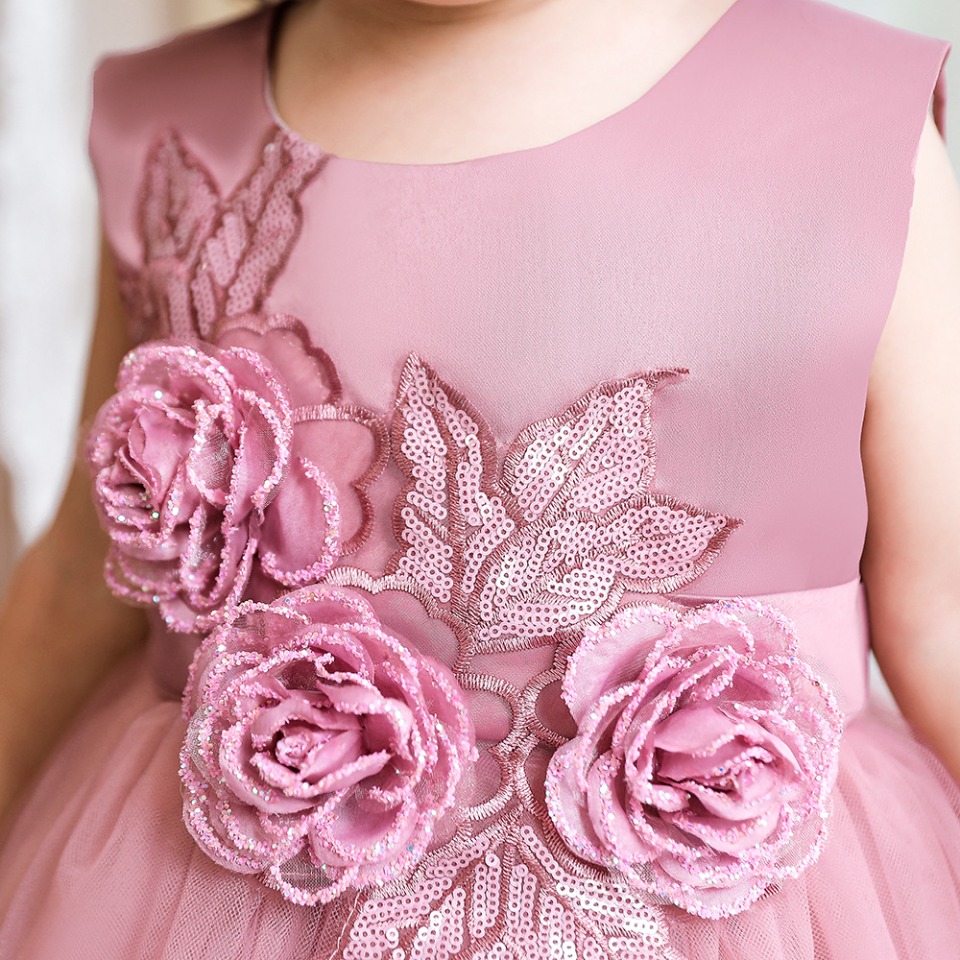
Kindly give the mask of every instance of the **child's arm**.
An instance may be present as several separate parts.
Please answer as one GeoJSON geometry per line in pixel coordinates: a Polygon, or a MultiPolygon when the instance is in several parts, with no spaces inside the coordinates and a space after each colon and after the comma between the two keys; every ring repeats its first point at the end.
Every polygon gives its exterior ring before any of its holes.
{"type": "MultiPolygon", "coordinates": [[[[14,801],[91,692],[119,656],[143,640],[147,624],[143,611],[122,605],[107,590],[102,571],[107,545],[93,506],[90,476],[80,458],[75,464],[55,517],[45,533],[26,551],[15,570],[0,607],[0,661],[3,665],[3,692],[0,698],[0,836],[14,801]]],[[[112,392],[119,362],[129,347],[114,263],[105,242],[101,241],[99,301],[80,419],[85,426],[101,404],[112,392]]]]}
{"type": "Polygon", "coordinates": [[[960,188],[932,117],[928,115],[919,146],[914,197],[903,268],[890,316],[880,340],[870,378],[862,440],[862,450],[869,508],[868,529],[861,570],[867,589],[874,650],[885,677],[904,715],[960,782],[960,188]]]}

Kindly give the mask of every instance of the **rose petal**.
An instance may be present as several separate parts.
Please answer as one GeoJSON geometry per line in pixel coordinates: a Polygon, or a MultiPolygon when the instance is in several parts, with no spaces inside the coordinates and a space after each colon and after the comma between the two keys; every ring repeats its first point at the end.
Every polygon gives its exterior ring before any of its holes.
{"type": "Polygon", "coordinates": [[[705,842],[712,850],[737,855],[757,847],[771,836],[778,827],[778,806],[774,805],[753,819],[739,820],[733,822],[724,816],[692,815],[687,811],[682,811],[675,814],[665,814],[665,819],[689,834],[705,842]]]}
{"type": "Polygon", "coordinates": [[[192,437],[191,432],[176,423],[161,410],[153,407],[148,407],[140,411],[130,426],[127,442],[127,465],[136,472],[145,489],[155,498],[154,502],[159,503],[163,501],[180,465],[188,454],[192,437]]]}
{"type": "Polygon", "coordinates": [[[340,506],[335,486],[315,464],[301,457],[293,457],[286,477],[280,486],[263,523],[260,562],[263,570],[279,582],[292,587],[321,580],[340,556],[341,538],[340,506]]]}
{"type": "Polygon", "coordinates": [[[653,743],[656,748],[671,753],[695,753],[736,732],[736,726],[727,715],[714,706],[704,705],[676,711],[662,721],[653,732],[653,743]]]}
{"type": "Polygon", "coordinates": [[[592,766],[587,776],[587,810],[595,832],[602,844],[609,848],[615,857],[619,860],[631,863],[643,863],[655,855],[655,851],[638,837],[622,802],[620,794],[622,783],[617,780],[616,772],[607,763],[599,762],[592,766]]]}

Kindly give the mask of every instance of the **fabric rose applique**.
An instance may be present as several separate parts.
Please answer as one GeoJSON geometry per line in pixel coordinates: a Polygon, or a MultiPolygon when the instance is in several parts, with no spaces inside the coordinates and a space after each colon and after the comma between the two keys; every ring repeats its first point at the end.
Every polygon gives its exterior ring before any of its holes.
{"type": "Polygon", "coordinates": [[[446,667],[419,652],[383,625],[361,591],[324,585],[302,588],[268,604],[243,602],[233,622],[221,624],[202,642],[192,665],[183,709],[190,722],[181,755],[181,777],[185,786],[185,822],[206,854],[230,870],[263,874],[263,880],[293,902],[306,905],[330,902],[346,889],[378,886],[407,873],[423,855],[443,814],[457,803],[465,767],[477,759],[473,729],[458,685],[446,667]]]}
{"type": "MultiPolygon", "coordinates": [[[[317,350],[312,358],[295,320],[284,329],[257,331],[240,324],[216,346],[199,340],[157,340],[137,347],[124,358],[118,375],[117,392],[100,408],[88,437],[86,455],[94,477],[95,498],[101,521],[112,541],[105,572],[112,591],[125,600],[158,608],[168,627],[185,632],[209,631],[226,608],[248,598],[269,601],[285,589],[319,581],[343,552],[342,510],[345,485],[333,483],[322,447],[308,431],[325,419],[331,425],[345,419],[333,405],[300,406],[296,395],[303,372],[291,383],[270,359],[270,353],[315,370],[327,359],[317,350]]],[[[358,421],[368,436],[368,464],[376,459],[379,436],[358,421]]],[[[313,380],[325,390],[319,374],[313,380]]]]}
{"type": "Polygon", "coordinates": [[[591,627],[566,667],[562,694],[577,723],[577,736],[557,749],[548,766],[546,785],[549,814],[565,843],[582,859],[604,865],[630,886],[708,919],[729,916],[748,908],[772,884],[802,872],[818,858],[826,835],[830,792],[836,776],[842,714],[835,699],[800,656],[792,622],[774,608],[749,598],[708,603],[682,613],[654,603],[626,607],[600,627],[591,627]]]}

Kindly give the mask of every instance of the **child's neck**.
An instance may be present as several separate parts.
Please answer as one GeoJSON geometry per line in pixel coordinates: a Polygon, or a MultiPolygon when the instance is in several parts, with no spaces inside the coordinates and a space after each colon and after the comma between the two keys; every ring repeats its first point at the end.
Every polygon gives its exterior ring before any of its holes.
{"type": "Polygon", "coordinates": [[[288,6],[278,27],[273,56],[273,93],[278,111],[290,128],[338,155],[392,163],[442,163],[532,147],[558,140],[611,114],[639,98],[663,76],[731,6],[733,0],[487,0],[467,4],[418,2],[410,0],[305,0],[288,6]]]}

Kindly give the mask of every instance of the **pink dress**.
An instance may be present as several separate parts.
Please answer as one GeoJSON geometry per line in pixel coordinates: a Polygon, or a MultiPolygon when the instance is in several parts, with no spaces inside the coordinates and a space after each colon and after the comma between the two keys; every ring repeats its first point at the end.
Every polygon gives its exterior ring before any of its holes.
{"type": "Polygon", "coordinates": [[[0,956],[5,960],[680,960],[946,960],[960,949],[960,789],[900,719],[873,701],[867,680],[868,608],[858,569],[868,517],[859,446],[869,368],[898,280],[911,206],[915,152],[928,108],[944,131],[946,41],[904,31],[816,0],[739,0],[649,92],[613,115],[548,145],[452,163],[407,165],[338,158],[285,127],[270,100],[267,64],[275,7],[98,66],[90,138],[106,233],[119,262],[136,347],[92,430],[87,451],[98,508],[114,543],[105,573],[117,595],[150,608],[149,648],[117,665],[34,785],[0,860],[0,956]]]}

